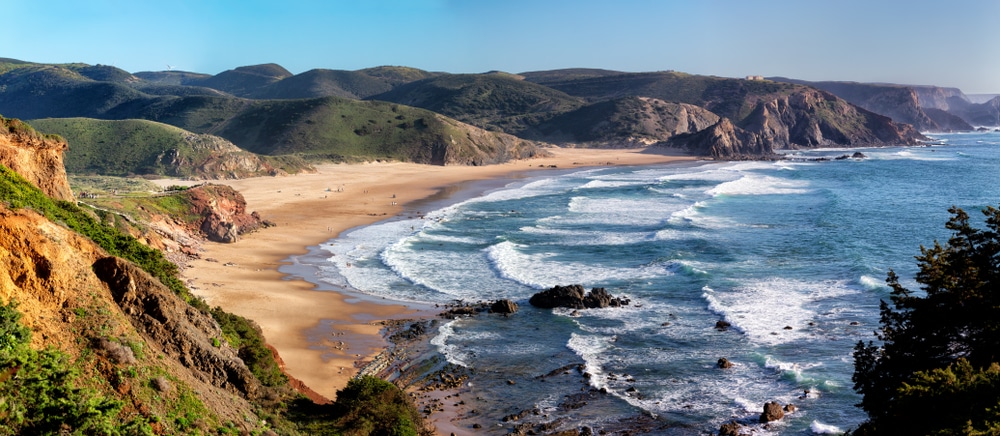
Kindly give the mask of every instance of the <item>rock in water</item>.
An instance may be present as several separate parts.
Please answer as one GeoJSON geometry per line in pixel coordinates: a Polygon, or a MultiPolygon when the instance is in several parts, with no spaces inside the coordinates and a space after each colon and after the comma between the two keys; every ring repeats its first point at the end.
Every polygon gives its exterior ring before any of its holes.
{"type": "Polygon", "coordinates": [[[731,421],[722,425],[719,430],[719,436],[740,436],[740,432],[741,426],[734,421],[731,421]]]}
{"type": "Polygon", "coordinates": [[[732,362],[728,361],[728,359],[723,357],[718,360],[717,365],[720,368],[725,369],[730,368],[733,366],[732,362]]]}
{"type": "Polygon", "coordinates": [[[784,417],[784,412],[781,405],[777,402],[772,401],[772,402],[765,403],[764,407],[763,412],[760,416],[759,421],[762,423],[766,423],[779,420],[784,417]]]}
{"type": "Polygon", "coordinates": [[[616,307],[628,305],[630,301],[626,298],[614,297],[603,288],[595,288],[586,294],[582,285],[576,284],[567,286],[556,286],[550,289],[535,294],[528,300],[531,305],[541,308],[553,308],[560,307],[576,309],[616,307]]]}
{"type": "Polygon", "coordinates": [[[507,314],[515,314],[518,310],[518,305],[514,302],[510,300],[506,299],[502,299],[493,303],[489,309],[490,313],[507,314]]]}

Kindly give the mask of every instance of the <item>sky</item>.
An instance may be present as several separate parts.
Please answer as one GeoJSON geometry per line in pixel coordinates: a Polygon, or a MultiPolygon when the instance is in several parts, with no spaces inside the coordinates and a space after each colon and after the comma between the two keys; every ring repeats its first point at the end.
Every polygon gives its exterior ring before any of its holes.
{"type": "Polygon", "coordinates": [[[130,72],[176,70],[213,74],[242,66],[275,62],[296,74],[315,68],[353,70],[383,65],[407,66],[433,71],[472,73],[498,70],[512,73],[578,67],[636,72],[671,70],[724,77],[779,76],[815,81],[830,80],[958,87],[968,94],[1000,92],[1000,0],[772,0],[189,0],[1,0],[0,57],[43,63],[81,63],[112,65],[130,72]]]}

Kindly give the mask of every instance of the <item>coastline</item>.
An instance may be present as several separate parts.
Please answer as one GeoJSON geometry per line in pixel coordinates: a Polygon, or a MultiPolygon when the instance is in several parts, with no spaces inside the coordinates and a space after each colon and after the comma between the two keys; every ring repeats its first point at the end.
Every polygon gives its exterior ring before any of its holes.
{"type": "MultiPolygon", "coordinates": [[[[191,260],[181,276],[196,295],[205,298],[207,303],[253,320],[260,325],[269,344],[278,351],[288,373],[330,400],[357,372],[359,366],[372,360],[387,344],[380,334],[384,321],[435,315],[430,309],[372,298],[362,298],[346,289],[316,285],[286,268],[292,257],[309,253],[315,246],[338,236],[341,232],[394,217],[407,211],[447,199],[459,191],[469,182],[518,178],[521,174],[604,166],[631,166],[696,161],[697,157],[646,153],[642,150],[550,149],[554,156],[481,167],[433,166],[404,163],[328,164],[318,166],[316,173],[287,176],[215,181],[232,186],[243,194],[247,202],[247,208],[274,222],[277,226],[244,236],[234,244],[204,243],[200,259],[191,260]]],[[[160,181],[172,185],[176,180],[160,181]]]]}

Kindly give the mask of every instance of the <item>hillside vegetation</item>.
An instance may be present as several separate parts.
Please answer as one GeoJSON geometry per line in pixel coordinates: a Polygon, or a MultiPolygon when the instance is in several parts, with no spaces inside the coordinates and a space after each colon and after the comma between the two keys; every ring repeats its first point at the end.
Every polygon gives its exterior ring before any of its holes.
{"type": "MultiPolygon", "coordinates": [[[[387,434],[427,434],[424,423],[407,396],[390,384],[365,383],[378,388],[345,391],[334,404],[315,404],[292,389],[254,322],[207,306],[204,301],[193,296],[177,276],[177,267],[160,252],[103,221],[107,212],[52,199],[31,182],[0,164],[0,401],[0,434],[261,434],[272,429],[279,434],[370,434],[374,429],[387,434]]],[[[172,197],[158,197],[148,204],[184,220],[186,191],[172,197]]],[[[0,131],[0,138],[12,146],[35,150],[28,141],[39,135],[25,128],[0,131]]],[[[0,125],[20,126],[17,121],[0,118],[0,125]]],[[[6,163],[10,155],[2,155],[0,163],[6,163]]]]}
{"type": "MultiPolygon", "coordinates": [[[[914,144],[922,138],[917,131],[806,85],[770,81],[744,80],[673,72],[626,73],[599,69],[538,71],[516,75],[496,71],[482,74],[446,74],[390,65],[353,71],[314,69],[295,75],[275,63],[240,67],[212,76],[188,72],[144,72],[132,74],[106,66],[32,64],[11,61],[0,64],[0,112],[24,118],[85,117],[111,120],[142,119],[170,124],[195,133],[217,135],[233,142],[237,147],[270,155],[290,155],[344,161],[391,159],[434,164],[482,164],[538,154],[537,151],[513,151],[511,138],[502,139],[461,127],[467,133],[455,135],[450,126],[457,126],[442,116],[493,132],[502,132],[522,139],[590,147],[680,143],[670,139],[690,132],[690,127],[707,128],[703,121],[676,130],[670,114],[644,104],[627,104],[641,101],[691,105],[728,119],[736,130],[735,142],[715,150],[738,150],[739,159],[770,149],[756,158],[772,158],[771,150],[798,147],[914,144]],[[402,113],[404,119],[393,122],[406,105],[434,112],[442,123],[435,123],[426,114],[402,113]],[[406,120],[423,119],[426,128],[414,129],[406,120]],[[396,106],[359,101],[359,99],[396,103],[396,106]],[[457,159],[443,156],[477,156],[457,159]]],[[[882,106],[898,108],[907,95],[887,95],[876,98],[882,106]]],[[[917,108],[913,122],[936,123],[917,108]]],[[[520,142],[516,150],[526,150],[539,144],[520,142]]]]}
{"type": "Polygon", "coordinates": [[[355,72],[316,70],[294,76],[276,64],[243,67],[207,77],[184,72],[142,73],[131,75],[109,66],[59,65],[6,62],[0,75],[0,113],[25,118],[84,118],[124,121],[120,124],[78,120],[65,121],[45,120],[46,128],[65,134],[76,146],[69,158],[71,170],[115,175],[154,174],[204,178],[239,177],[279,171],[294,172],[302,165],[300,158],[348,161],[387,159],[433,164],[488,164],[540,154],[535,143],[497,133],[478,132],[476,128],[449,121],[437,114],[392,104],[360,101],[354,98],[382,91],[409,80],[436,75],[404,67],[381,67],[355,72]],[[143,124],[133,120],[157,121],[199,134],[217,135],[245,150],[282,158],[278,160],[263,158],[263,164],[251,164],[255,157],[239,154],[222,142],[203,137],[178,142],[153,124],[143,124]],[[105,154],[123,157],[112,163],[99,163],[95,157],[105,154]],[[234,95],[274,97],[270,99],[245,99],[234,95]]]}
{"type": "Polygon", "coordinates": [[[71,144],[65,156],[65,166],[69,174],[96,174],[114,176],[151,175],[201,179],[234,178],[295,173],[311,169],[304,161],[259,156],[241,149],[230,142],[213,135],[197,134],[173,126],[146,120],[101,120],[86,118],[35,119],[29,122],[38,129],[59,134],[71,144]]]}

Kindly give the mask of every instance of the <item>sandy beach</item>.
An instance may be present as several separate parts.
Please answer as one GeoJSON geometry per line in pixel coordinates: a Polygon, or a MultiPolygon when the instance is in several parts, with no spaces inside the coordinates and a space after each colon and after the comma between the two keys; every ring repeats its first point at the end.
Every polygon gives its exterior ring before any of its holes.
{"type": "MultiPolygon", "coordinates": [[[[306,253],[309,248],[333,238],[343,231],[389,218],[402,212],[406,204],[433,196],[445,188],[462,182],[513,177],[520,173],[599,166],[640,165],[696,160],[692,157],[646,153],[640,150],[551,149],[553,156],[482,167],[432,166],[403,163],[329,164],[318,166],[317,173],[213,182],[228,184],[241,192],[247,200],[247,211],[255,211],[278,225],[249,235],[232,244],[205,243],[201,259],[191,261],[182,274],[194,293],[205,298],[209,304],[254,320],[260,325],[269,343],[278,350],[288,373],[330,400],[357,371],[354,363],[368,361],[385,346],[378,321],[426,315],[406,306],[355,298],[332,290],[319,290],[307,281],[286,276],[277,269],[292,256],[306,253]]],[[[174,184],[176,179],[160,183],[174,184]]]]}

